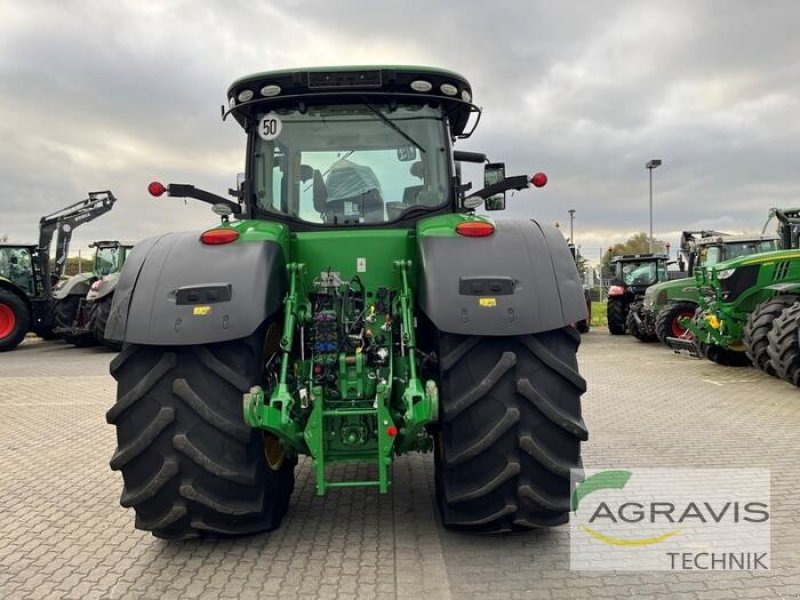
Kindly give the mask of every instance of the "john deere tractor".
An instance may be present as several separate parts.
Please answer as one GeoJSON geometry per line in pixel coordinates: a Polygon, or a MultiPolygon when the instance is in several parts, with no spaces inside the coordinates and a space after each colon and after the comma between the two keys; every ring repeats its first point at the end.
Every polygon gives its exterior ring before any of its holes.
{"type": "Polygon", "coordinates": [[[136,526],[164,538],[250,533],[278,528],[289,504],[298,456],[309,456],[319,496],[341,488],[370,487],[383,494],[391,488],[393,457],[404,453],[433,451],[438,506],[444,526],[478,532],[526,530],[565,523],[569,512],[570,471],[580,466],[580,442],[588,438],[579,401],[586,387],[575,360],[580,337],[572,325],[586,315],[581,283],[566,242],[557,229],[531,220],[498,220],[475,214],[475,208],[503,209],[506,191],[544,185],[545,175],[506,177],[502,163],[486,164],[484,188],[474,191],[460,179],[460,162],[487,162],[483,154],[453,151],[453,142],[471,134],[470,120],[478,113],[468,81],[454,72],[424,67],[340,67],[258,73],[232,83],[224,116],[232,115],[247,135],[245,178],[232,201],[184,184],[150,184],[151,194],[194,198],[211,203],[222,221],[205,231],[162,235],[139,242],[124,265],[105,335],[126,345],[110,366],[117,383],[117,401],[106,416],[117,428],[118,447],[110,463],[124,478],[121,504],[136,511],[136,526]],[[341,468],[354,462],[366,465],[357,471],[341,468]]]}
{"type": "Polygon", "coordinates": [[[681,238],[680,250],[683,256],[681,263],[687,267],[687,276],[659,283],[647,288],[637,320],[639,328],[666,344],[669,337],[681,337],[686,333],[680,321],[686,317],[693,317],[699,305],[699,299],[694,275],[696,269],[737,257],[777,250],[779,238],[774,235],[746,236],[736,236],[714,231],[684,231],[681,238]]]}
{"type": "Polygon", "coordinates": [[[636,308],[641,301],[647,288],[656,283],[667,280],[667,264],[668,256],[664,254],[638,254],[617,256],[612,259],[612,267],[615,273],[608,291],[607,316],[609,330],[612,335],[624,335],[628,329],[632,333],[636,334],[639,330],[631,326],[631,308],[636,312],[636,308]]]}
{"type": "MultiPolygon", "coordinates": [[[[797,231],[800,224],[800,210],[773,210],[779,221],[779,238],[784,249],[748,255],[714,264],[708,264],[695,270],[700,302],[696,316],[682,318],[681,323],[688,333],[682,337],[668,337],[668,342],[675,350],[703,356],[717,363],[730,366],[744,366],[752,364],[768,373],[788,376],[786,362],[791,360],[779,345],[787,343],[784,336],[770,348],[771,335],[783,314],[800,300],[800,251],[797,247],[797,231]]],[[[784,323],[782,329],[786,329],[789,324],[784,323]]]]}
{"type": "Polygon", "coordinates": [[[29,330],[46,339],[54,337],[53,301],[52,294],[54,283],[58,282],[64,272],[71,238],[75,228],[92,220],[111,210],[116,199],[110,191],[89,192],[89,197],[41,218],[38,244],[0,244],[0,352],[12,350],[21,343],[29,330]],[[51,245],[57,233],[55,261],[50,260],[51,245]]]}

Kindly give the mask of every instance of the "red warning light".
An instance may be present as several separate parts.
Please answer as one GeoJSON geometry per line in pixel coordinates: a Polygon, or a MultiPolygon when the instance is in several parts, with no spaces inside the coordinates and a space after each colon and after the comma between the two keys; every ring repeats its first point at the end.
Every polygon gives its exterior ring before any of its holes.
{"type": "Polygon", "coordinates": [[[153,197],[158,197],[164,194],[168,190],[161,182],[153,181],[148,186],[148,191],[153,197]]]}

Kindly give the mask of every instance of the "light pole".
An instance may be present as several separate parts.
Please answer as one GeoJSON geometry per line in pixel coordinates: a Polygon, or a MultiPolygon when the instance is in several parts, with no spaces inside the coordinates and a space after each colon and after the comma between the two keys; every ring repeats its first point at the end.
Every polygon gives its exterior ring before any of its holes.
{"type": "Polygon", "coordinates": [[[574,244],[574,231],[573,227],[574,217],[576,210],[574,209],[569,209],[568,212],[570,216],[570,243],[574,244]]]}
{"type": "Polygon", "coordinates": [[[662,164],[662,159],[652,159],[645,164],[649,172],[649,245],[650,253],[654,252],[653,221],[653,170],[662,164]]]}

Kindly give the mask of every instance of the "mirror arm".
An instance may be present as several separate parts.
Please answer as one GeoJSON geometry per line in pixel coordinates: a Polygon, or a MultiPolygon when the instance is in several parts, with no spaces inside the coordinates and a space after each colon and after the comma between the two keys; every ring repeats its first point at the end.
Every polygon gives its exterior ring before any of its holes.
{"type": "Polygon", "coordinates": [[[485,199],[495,195],[503,193],[509,190],[520,190],[528,188],[530,185],[529,177],[525,175],[507,177],[504,180],[483,188],[471,194],[485,199]]]}
{"type": "Polygon", "coordinates": [[[172,183],[167,186],[169,196],[191,198],[214,205],[217,204],[222,204],[229,207],[235,215],[242,214],[242,208],[240,204],[232,202],[222,197],[189,184],[176,184],[172,183]]]}

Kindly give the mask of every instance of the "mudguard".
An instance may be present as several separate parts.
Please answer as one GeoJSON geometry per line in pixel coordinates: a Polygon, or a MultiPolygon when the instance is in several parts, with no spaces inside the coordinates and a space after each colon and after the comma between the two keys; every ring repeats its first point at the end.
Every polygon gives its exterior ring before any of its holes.
{"type": "Polygon", "coordinates": [[[53,289],[52,296],[55,300],[61,300],[72,295],[86,296],[95,277],[93,273],[89,272],[76,275],[60,283],[57,287],[53,289]]]}
{"type": "Polygon", "coordinates": [[[262,322],[280,309],[286,290],[285,260],[279,243],[269,241],[206,245],[200,242],[200,232],[168,233],[145,240],[136,245],[126,260],[115,291],[105,336],[113,341],[157,345],[184,345],[205,344],[242,338],[252,334],[262,322]]]}
{"type": "Polygon", "coordinates": [[[422,235],[419,239],[421,267],[419,298],[419,306],[440,331],[466,335],[499,336],[527,334],[553,330],[586,318],[586,307],[581,280],[566,241],[557,229],[528,220],[503,220],[497,222],[495,233],[488,237],[474,238],[458,236],[422,235]]]}

